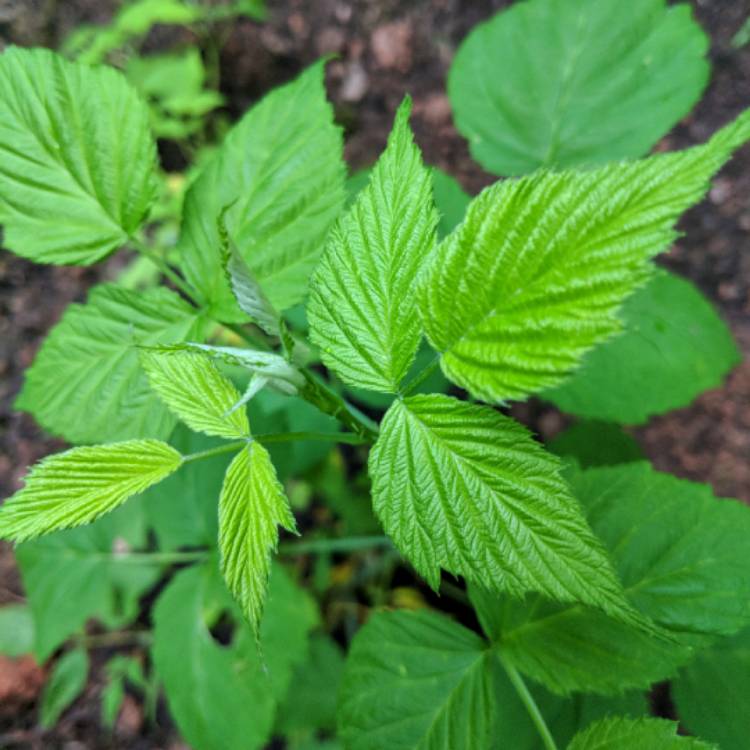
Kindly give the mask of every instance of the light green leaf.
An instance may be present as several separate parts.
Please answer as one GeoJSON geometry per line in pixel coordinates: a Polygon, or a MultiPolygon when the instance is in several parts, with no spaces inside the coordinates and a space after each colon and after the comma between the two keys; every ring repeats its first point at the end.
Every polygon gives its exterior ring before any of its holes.
{"type": "Polygon", "coordinates": [[[232,292],[241,310],[249,316],[251,320],[271,336],[280,336],[281,332],[280,327],[281,317],[267,298],[263,290],[227,232],[223,212],[219,220],[219,234],[222,244],[222,262],[232,292]]]}
{"type": "Polygon", "coordinates": [[[66,61],[49,50],[10,48],[0,55],[0,221],[4,228],[4,245],[19,255],[44,263],[91,265],[123,245],[143,222],[156,195],[155,169],[156,150],[148,128],[148,110],[118,71],[107,68],[94,68],[66,61]]]}
{"type": "Polygon", "coordinates": [[[421,575],[436,589],[440,579],[440,567],[498,592],[507,591],[517,596],[535,590],[562,601],[583,601],[630,622],[638,618],[626,605],[618,582],[605,553],[559,474],[559,460],[533,441],[524,427],[488,407],[467,404],[446,396],[414,396],[394,403],[382,422],[380,435],[369,457],[374,508],[388,534],[421,575]]]}
{"type": "Polygon", "coordinates": [[[224,647],[213,639],[210,630],[224,612],[233,612],[234,605],[213,565],[191,567],[178,573],[158,600],[154,614],[154,642],[152,654],[158,675],[163,682],[171,713],[187,743],[201,750],[225,750],[232,748],[255,750],[265,747],[271,733],[277,701],[286,693],[294,668],[306,658],[308,633],[314,622],[310,617],[310,605],[304,593],[292,584],[281,569],[275,568],[271,579],[265,617],[261,629],[261,645],[260,652],[249,625],[240,619],[235,621],[232,643],[224,647]],[[217,716],[230,716],[232,721],[217,721],[217,716]]]}
{"type": "Polygon", "coordinates": [[[130,497],[157,483],[179,468],[183,457],[167,444],[156,440],[137,440],[105,445],[80,447],[47,457],[32,467],[25,479],[25,486],[5,502],[0,509],[0,538],[22,542],[50,532],[90,523],[100,516],[113,510],[130,497]]]}
{"type": "Polygon", "coordinates": [[[678,723],[662,719],[650,718],[631,719],[619,717],[611,717],[596,722],[575,737],[568,746],[568,750],[642,750],[718,750],[714,747],[695,738],[677,736],[678,723]]]}
{"type": "Polygon", "coordinates": [[[434,348],[442,353],[441,366],[448,377],[476,396],[492,402],[520,398],[560,383],[579,363],[586,351],[622,328],[617,312],[624,299],[649,278],[651,257],[666,249],[675,236],[673,226],[680,214],[704,196],[711,177],[739,146],[750,137],[750,110],[715,135],[707,144],[681,152],[656,156],[640,162],[615,164],[587,172],[538,173],[527,178],[498,182],[473,199],[464,222],[438,246],[420,279],[419,306],[427,335],[434,348]]]}
{"type": "Polygon", "coordinates": [[[625,4],[616,0],[531,0],[517,4],[475,27],[460,46],[450,70],[448,90],[458,129],[468,138],[472,156],[488,170],[500,175],[519,175],[547,166],[573,167],[642,156],[687,113],[698,100],[709,78],[708,38],[692,19],[688,4],[668,8],[663,0],[635,0],[625,4]]]}
{"type": "Polygon", "coordinates": [[[239,452],[228,468],[219,502],[219,546],[221,554],[221,570],[228,587],[253,627],[257,630],[263,609],[271,563],[271,555],[278,545],[278,526],[296,533],[296,524],[283,488],[279,481],[267,450],[257,442],[253,442],[239,452]]]}
{"type": "Polygon", "coordinates": [[[669,677],[693,655],[689,644],[703,645],[706,635],[735,631],[750,621],[750,564],[745,542],[750,534],[750,509],[736,502],[716,500],[708,488],[653,471],[647,463],[631,463],[626,465],[571,472],[573,494],[582,502],[594,532],[607,546],[624,586],[626,596],[638,610],[665,627],[684,632],[679,639],[686,644],[661,642],[581,604],[561,605],[530,596],[525,602],[490,596],[476,589],[470,592],[484,629],[512,665],[556,692],[587,691],[611,694],[633,687],[647,687],[652,683],[669,677]]]}
{"type": "Polygon", "coordinates": [[[47,537],[20,545],[15,552],[34,621],[34,651],[40,663],[46,659],[70,636],[81,631],[89,618],[96,618],[110,628],[119,628],[131,622],[139,610],[138,599],[159,578],[159,569],[153,566],[131,564],[126,552],[145,544],[145,530],[139,499],[132,499],[126,505],[86,527],[52,534],[47,537]]]}
{"type": "Polygon", "coordinates": [[[34,626],[31,612],[26,604],[6,604],[0,608],[0,654],[14,658],[19,657],[32,652],[34,639],[34,626]]]}
{"type": "Polygon", "coordinates": [[[722,750],[745,750],[750,732],[750,714],[744,708],[750,689],[750,628],[733,637],[721,639],[710,649],[700,652],[672,683],[671,692],[682,722],[690,731],[718,744],[722,750]]]}
{"type": "Polygon", "coordinates": [[[555,437],[547,446],[550,451],[564,458],[576,460],[582,468],[621,464],[643,459],[643,452],[635,439],[616,424],[594,421],[582,421],[574,424],[555,437]]]}
{"type": "Polygon", "coordinates": [[[723,378],[741,358],[730,332],[706,298],[690,282],[660,270],[651,281],[627,300],[622,309],[625,332],[586,354],[580,369],[566,382],[543,395],[562,410],[581,416],[630,424],[642,424],[651,416],[687,405],[701,392],[720,385],[723,378]]]}
{"type": "Polygon", "coordinates": [[[26,381],[15,406],[32,414],[45,429],[74,443],[100,442],[145,437],[167,438],[177,422],[151,390],[146,376],[140,366],[137,345],[150,345],[201,337],[205,323],[198,313],[169,289],[154,289],[138,292],[107,284],[93,288],[85,305],[72,304],[42,345],[31,368],[26,371],[26,381]]]}
{"type": "Polygon", "coordinates": [[[183,224],[178,248],[182,267],[188,279],[214,314],[223,320],[244,319],[233,298],[222,268],[217,220],[223,208],[236,201],[226,218],[230,235],[272,304],[280,311],[292,306],[304,298],[311,272],[323,248],[327,231],[343,206],[345,170],[342,159],[342,136],[339,128],[333,124],[333,110],[325,98],[323,82],[324,64],[320,62],[309,68],[295,81],[270,93],[231,130],[220,149],[193,184],[186,196],[183,224]]]}
{"type": "Polygon", "coordinates": [[[339,733],[345,747],[351,750],[445,750],[449,748],[486,748],[490,746],[495,713],[495,673],[489,664],[494,657],[484,641],[472,632],[440,615],[425,611],[409,612],[375,613],[355,637],[346,664],[339,711],[339,733]]]}
{"type": "Polygon", "coordinates": [[[166,352],[155,349],[143,349],[140,358],[152,388],[173,414],[193,430],[224,438],[244,438],[251,433],[245,409],[232,410],[241,396],[233,384],[218,370],[209,357],[204,354],[181,351],[166,352]]]}
{"type": "Polygon", "coordinates": [[[398,111],[387,147],[372,171],[369,184],[358,196],[350,210],[331,232],[323,258],[313,277],[307,313],[313,342],[320,347],[323,362],[349,384],[377,391],[395,392],[413,361],[422,333],[416,310],[415,279],[434,246],[438,217],[433,204],[431,175],[423,164],[408,123],[412,102],[407,98],[398,111]]]}
{"type": "Polygon", "coordinates": [[[59,717],[80,694],[85,686],[89,667],[89,661],[87,653],[84,648],[77,648],[62,656],[56,664],[46,685],[41,700],[40,723],[43,728],[48,729],[55,725],[59,717]]]}

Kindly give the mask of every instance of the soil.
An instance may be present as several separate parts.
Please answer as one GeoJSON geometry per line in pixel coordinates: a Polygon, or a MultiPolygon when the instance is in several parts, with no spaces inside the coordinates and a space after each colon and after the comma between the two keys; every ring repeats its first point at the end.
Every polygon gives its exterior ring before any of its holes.
{"type": "MultiPolygon", "coordinates": [[[[300,69],[325,53],[337,55],[329,67],[329,91],[347,135],[346,157],[354,169],[371,164],[383,147],[396,108],[406,91],[414,97],[414,129],[427,161],[456,176],[471,194],[493,180],[470,159],[466,143],[454,128],[445,89],[446,73],[457,44],[475,24],[510,3],[499,0],[315,0],[270,0],[270,18],[263,24],[243,20],[229,27],[221,61],[223,87],[232,115],[238,115],[267,90],[290,79],[300,69]]],[[[750,238],[750,147],[745,147],[718,177],[708,199],[687,214],[680,225],[684,233],[662,263],[694,281],[714,302],[730,326],[746,357],[720,388],[700,396],[691,406],[656,419],[635,432],[648,457],[662,470],[711,484],[718,494],[750,501],[750,238]]],[[[41,340],[71,300],[84,300],[88,287],[112,274],[118,260],[91,269],[42,267],[0,250],[0,497],[16,490],[27,465],[62,445],[39,430],[30,417],[12,412],[12,403],[41,340]]],[[[712,80],[701,103],[658,147],[679,149],[702,140],[745,108],[750,100],[750,45],[737,50],[730,41],[750,13],[750,0],[729,3],[691,0],[697,18],[711,37],[712,80]]],[[[100,727],[96,684],[52,734],[40,737],[28,715],[21,712],[13,722],[2,716],[0,746],[37,748],[180,748],[177,738],[167,730],[153,731],[131,714],[127,730],[108,735],[100,727]]],[[[78,24],[106,21],[116,3],[111,0],[0,0],[0,42],[55,46],[78,24]]],[[[550,408],[534,403],[517,410],[544,437],[550,437],[564,422],[550,408]]],[[[0,549],[0,604],[21,594],[8,548],[0,549]]],[[[161,38],[157,33],[148,43],[158,46],[161,38]]]]}

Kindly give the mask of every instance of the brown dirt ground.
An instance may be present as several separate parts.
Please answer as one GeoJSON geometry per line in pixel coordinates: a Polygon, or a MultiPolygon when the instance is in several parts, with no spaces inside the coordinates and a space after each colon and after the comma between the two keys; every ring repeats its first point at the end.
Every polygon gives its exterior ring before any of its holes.
{"type": "MultiPolygon", "coordinates": [[[[468,191],[474,192],[493,180],[470,159],[466,144],[454,129],[444,89],[446,72],[457,44],[475,24],[509,3],[499,0],[316,0],[315,4],[296,0],[270,0],[271,16],[265,25],[242,21],[232,27],[222,57],[222,77],[232,113],[238,114],[266,90],[284,81],[322,54],[335,53],[337,57],[329,67],[329,90],[347,134],[347,157],[354,168],[372,163],[384,144],[393,113],[405,92],[411,93],[415,102],[414,128],[427,161],[457,176],[468,191]]],[[[13,413],[12,402],[40,342],[70,301],[83,299],[89,286],[111,274],[114,261],[94,269],[39,267],[0,250],[0,497],[16,489],[27,465],[61,444],[43,435],[28,416],[13,413]]],[[[657,419],[636,433],[647,454],[658,468],[713,485],[719,494],[750,500],[750,365],[746,357],[722,387],[701,396],[692,406],[657,419]]],[[[718,178],[708,200],[688,213],[681,225],[685,233],[665,259],[666,265],[692,279],[719,307],[747,356],[750,344],[750,148],[744,148],[718,178]]],[[[712,40],[713,77],[699,107],[665,139],[664,148],[679,148],[701,141],[750,103],[750,46],[737,50],[729,42],[750,12],[750,0],[729,3],[692,0],[695,13],[712,40]]],[[[0,716],[0,746],[21,748],[179,748],[171,733],[138,729],[105,736],[98,726],[97,685],[93,685],[55,732],[42,737],[32,729],[34,719],[22,713],[12,719],[0,716]]],[[[4,0],[0,2],[0,41],[54,46],[78,23],[106,20],[114,4],[111,0],[4,0]]],[[[0,555],[0,602],[10,601],[19,591],[8,549],[0,555]]],[[[533,404],[521,412],[545,437],[560,426],[554,413],[533,404]]]]}

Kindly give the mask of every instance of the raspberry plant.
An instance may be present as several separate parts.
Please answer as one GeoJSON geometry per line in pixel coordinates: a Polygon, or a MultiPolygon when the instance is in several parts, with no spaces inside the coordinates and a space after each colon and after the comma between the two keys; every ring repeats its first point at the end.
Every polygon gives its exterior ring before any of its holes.
{"type": "MultiPolygon", "coordinates": [[[[452,206],[434,201],[456,188],[425,166],[409,126],[410,99],[398,109],[386,149],[347,208],[341,135],[323,87],[324,64],[319,62],[251,108],[198,173],[187,191],[177,247],[163,248],[146,229],[157,192],[156,154],[146,105],[116,70],[69,62],[49,51],[11,48],[0,57],[0,210],[7,248],[36,262],[87,265],[127,247],[152,261],[170,284],[139,291],[105,282],[68,310],[45,342],[28,374],[17,405],[76,447],[40,461],[0,512],[0,536],[16,543],[35,618],[35,652],[46,659],[95,611],[114,626],[132,619],[138,598],[160,579],[159,563],[195,563],[174,574],[155,605],[151,658],[181,732],[195,748],[260,748],[274,730],[294,732],[296,692],[312,681],[335,644],[310,634],[320,618],[313,600],[274,559],[281,529],[298,535],[297,520],[272,458],[274,447],[305,442],[339,443],[366,452],[375,514],[396,551],[434,591],[456,591],[444,574],[466,582],[463,607],[473,609],[482,632],[429,609],[378,612],[359,630],[348,655],[338,707],[339,737],[348,748],[513,748],[622,748],[709,748],[703,741],[677,736],[673,723],[649,717],[636,691],[681,672],[675,695],[689,707],[697,655],[722,647],[746,650],[750,572],[746,552],[750,511],[733,500],[716,501],[709,489],[656,472],[613,443],[614,460],[601,456],[608,440],[628,442],[616,428],[583,423],[556,446],[579,459],[565,464],[500,408],[538,393],[577,414],[632,424],[694,397],[695,383],[659,383],[664,364],[632,340],[634,318],[645,331],[654,322],[654,298],[674,304],[700,338],[695,347],[675,343],[675,363],[698,367],[700,388],[714,383],[737,358],[719,318],[691,286],[655,268],[652,260],[671,245],[678,217],[704,197],[713,176],[750,137],[750,110],[694,148],[622,163],[610,158],[641,155],[693,100],[689,91],[665,108],[664,121],[603,156],[601,141],[581,155],[565,139],[565,113],[543,160],[496,154],[501,169],[530,175],[494,183],[469,202],[459,226],[445,226],[452,206]],[[627,394],[628,368],[611,369],[632,355],[637,377],[657,380],[640,406],[627,394]],[[295,407],[274,410],[259,430],[248,413],[264,397],[295,407]],[[227,612],[236,625],[231,645],[218,647],[209,631],[227,612]],[[349,392],[360,403],[387,406],[380,421],[348,401],[349,392]],[[89,560],[88,577],[65,571],[74,555],[89,560]],[[715,347],[709,366],[694,365],[702,347],[715,347]],[[167,552],[148,552],[149,527],[167,552]],[[138,573],[122,577],[123,561],[138,573]]],[[[141,669],[127,661],[111,662],[113,706],[126,680],[148,689],[141,669]]],[[[533,0],[492,21],[503,32],[523,14],[553,12],[560,2],[533,0]]],[[[68,650],[56,674],[86,675],[85,651],[68,650]]],[[[457,58],[450,91],[457,96],[474,41],[471,36],[457,58]]],[[[694,35],[682,12],[643,0],[640,10],[662,8],[664,25],[675,23],[694,35]]],[[[372,540],[340,540],[343,551],[372,540]]],[[[704,82],[703,64],[693,62],[696,80],[704,82]]],[[[283,548],[305,550],[305,536],[283,548]]],[[[667,323],[663,342],[679,338],[667,323]]]]}

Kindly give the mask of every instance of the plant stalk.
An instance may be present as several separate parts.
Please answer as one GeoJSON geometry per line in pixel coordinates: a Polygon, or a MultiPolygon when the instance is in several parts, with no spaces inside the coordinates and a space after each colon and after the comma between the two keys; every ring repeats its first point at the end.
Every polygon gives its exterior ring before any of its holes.
{"type": "Polygon", "coordinates": [[[285,555],[318,554],[341,552],[352,552],[367,549],[392,546],[390,539],[385,536],[354,536],[332,539],[315,539],[307,541],[283,543],[279,545],[279,553],[285,555]]]}
{"type": "Polygon", "coordinates": [[[165,277],[169,279],[174,285],[178,289],[186,296],[193,305],[199,308],[201,307],[195,296],[194,292],[188,284],[171,268],[167,262],[156,253],[145,245],[141,240],[131,236],[130,243],[134,249],[153,263],[165,277]]]}
{"type": "Polygon", "coordinates": [[[500,650],[496,651],[499,660],[527,711],[539,734],[546,750],[558,750],[556,743],[536,703],[520,673],[505,659],[500,650]]]}

